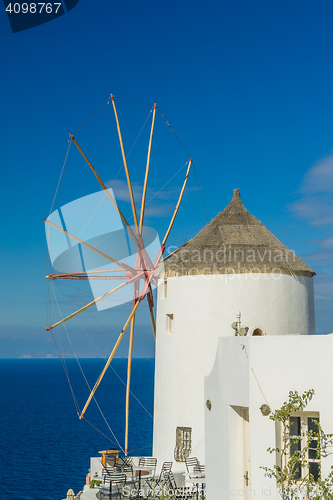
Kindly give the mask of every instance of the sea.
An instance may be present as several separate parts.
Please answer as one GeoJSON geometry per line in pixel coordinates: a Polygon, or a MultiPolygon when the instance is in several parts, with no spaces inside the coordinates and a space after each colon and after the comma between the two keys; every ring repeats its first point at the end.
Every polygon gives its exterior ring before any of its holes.
{"type": "MultiPolygon", "coordinates": [[[[84,486],[89,469],[91,456],[100,456],[98,452],[105,449],[124,448],[125,418],[125,399],[127,368],[127,359],[114,359],[96,392],[96,400],[91,402],[83,419],[79,420],[78,413],[83,407],[90,392],[105,364],[104,359],[63,359],[0,359],[0,411],[1,425],[0,429],[1,469],[0,500],[64,500],[70,487],[76,495],[84,486]]],[[[129,426],[129,450],[136,456],[151,455],[152,449],[154,377],[154,359],[133,359],[132,368],[129,426]]]]}

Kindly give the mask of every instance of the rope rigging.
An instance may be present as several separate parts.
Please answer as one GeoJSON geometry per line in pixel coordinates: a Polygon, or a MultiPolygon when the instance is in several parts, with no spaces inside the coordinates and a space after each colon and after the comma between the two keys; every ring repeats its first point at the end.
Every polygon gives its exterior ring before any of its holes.
{"type": "Polygon", "coordinates": [[[68,146],[67,151],[64,162],[61,172],[60,176],[55,193],[52,204],[50,210],[49,215],[51,214],[56,198],[61,180],[62,180],[63,176],[65,170],[68,157],[70,148],[71,146],[71,141],[70,141],[68,146]]]}
{"type": "Polygon", "coordinates": [[[107,102],[96,112],[76,131],[74,135],[76,135],[96,116],[97,116],[101,110],[108,105],[111,99],[110,97],[107,102]]]}
{"type": "MultiPolygon", "coordinates": [[[[106,105],[106,107],[105,111],[99,131],[95,145],[93,153],[91,159],[92,162],[93,160],[101,134],[104,124],[108,108],[109,100],[106,105]]],[[[79,196],[77,200],[77,203],[76,208],[73,215],[72,220],[69,226],[69,230],[70,229],[77,211],[80,201],[82,198],[83,192],[88,178],[89,172],[89,168],[88,166],[86,176],[79,196]]],[[[72,141],[69,142],[72,143],[72,141]]],[[[60,200],[59,203],[60,205],[60,200]]]]}

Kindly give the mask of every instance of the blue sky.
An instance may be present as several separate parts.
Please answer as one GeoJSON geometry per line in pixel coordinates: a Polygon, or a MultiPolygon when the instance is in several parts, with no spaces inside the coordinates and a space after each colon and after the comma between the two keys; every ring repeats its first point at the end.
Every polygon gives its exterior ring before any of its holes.
{"type": "MultiPolygon", "coordinates": [[[[1,57],[1,215],[1,290],[0,357],[41,356],[56,354],[52,338],[45,330],[48,304],[43,219],[48,216],[68,145],[68,132],[74,132],[106,102],[110,94],[148,103],[156,103],[194,159],[208,218],[212,218],[229,203],[233,188],[239,187],[246,208],[318,273],[315,279],[317,332],[333,332],[333,275],[332,262],[333,240],[333,155],[332,30],[333,6],[330,1],[230,2],[121,1],[103,0],[97,2],[81,1],[67,14],[43,26],[12,34],[4,9],[0,15],[1,57]]],[[[168,243],[178,246],[199,231],[206,221],[193,171],[183,205],[168,243]]],[[[159,126],[169,154],[172,167],[167,166],[162,139],[157,139],[150,188],[153,194],[182,166],[184,151],[179,147],[180,164],[171,161],[177,146],[162,121],[159,126]]],[[[98,331],[89,317],[85,324],[88,331],[95,331],[97,344],[106,355],[129,310],[124,306],[98,317],[103,325],[98,331]]],[[[184,175],[179,173],[168,186],[164,198],[158,198],[149,219],[163,234],[184,175]]],[[[150,108],[119,101],[126,148],[131,145],[150,108]]],[[[86,174],[74,152],[63,194],[65,201],[80,194],[86,174]]],[[[154,352],[146,308],[138,318],[137,351],[149,356],[154,352]]],[[[111,182],[116,174],[106,163],[108,130],[113,128],[109,109],[105,124],[106,133],[95,157],[106,182],[111,182]]],[[[91,156],[104,114],[104,110],[79,134],[91,156]]],[[[80,355],[95,354],[75,324],[71,333],[78,343],[80,355]]],[[[124,177],[119,176],[114,190],[128,215],[131,208],[122,196],[124,177]]],[[[134,160],[132,166],[134,187],[138,192],[144,175],[134,160]]],[[[90,177],[85,187],[87,193],[99,190],[90,177]]],[[[119,355],[127,355],[125,346],[119,355]]]]}

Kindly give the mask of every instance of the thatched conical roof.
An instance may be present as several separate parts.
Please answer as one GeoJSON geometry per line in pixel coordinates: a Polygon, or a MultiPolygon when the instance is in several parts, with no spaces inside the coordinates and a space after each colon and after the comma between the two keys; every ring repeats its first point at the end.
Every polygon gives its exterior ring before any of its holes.
{"type": "Polygon", "coordinates": [[[195,236],[183,246],[168,256],[164,262],[164,277],[203,274],[201,275],[213,274],[265,273],[288,274],[302,276],[312,276],[316,273],[290,250],[279,241],[266,227],[247,211],[241,200],[238,188],[234,193],[231,201],[225,209],[221,212],[195,236]]]}

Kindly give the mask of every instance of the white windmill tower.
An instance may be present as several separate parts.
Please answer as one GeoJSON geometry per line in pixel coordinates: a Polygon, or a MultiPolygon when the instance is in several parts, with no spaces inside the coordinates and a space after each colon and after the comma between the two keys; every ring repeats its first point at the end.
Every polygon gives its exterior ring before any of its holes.
{"type": "Polygon", "coordinates": [[[153,455],[161,462],[175,458],[174,470],[183,469],[182,463],[189,454],[194,455],[204,462],[204,377],[209,374],[214,361],[218,337],[238,335],[240,316],[237,323],[231,327],[240,312],[243,326],[242,335],[289,335],[294,333],[310,335],[315,333],[314,299],[313,280],[314,271],[278,240],[272,233],[247,211],[241,200],[239,190],[235,190],[230,204],[221,212],[192,239],[166,259],[164,273],[159,279],[157,313],[154,430],[153,455]]]}

